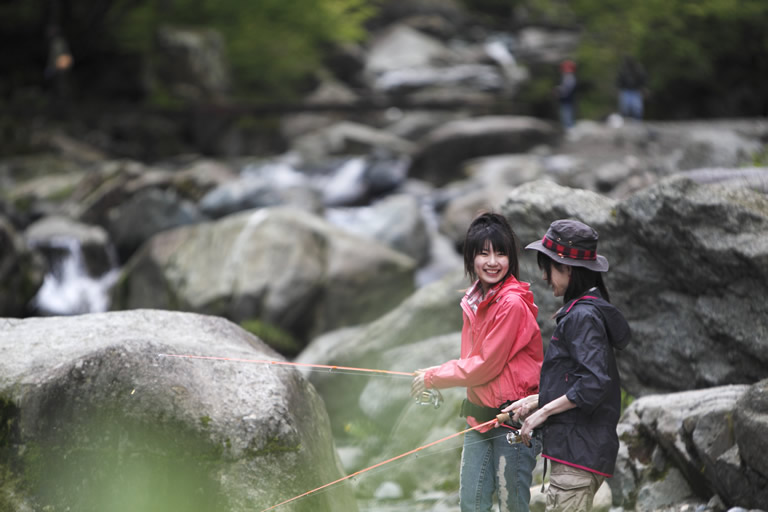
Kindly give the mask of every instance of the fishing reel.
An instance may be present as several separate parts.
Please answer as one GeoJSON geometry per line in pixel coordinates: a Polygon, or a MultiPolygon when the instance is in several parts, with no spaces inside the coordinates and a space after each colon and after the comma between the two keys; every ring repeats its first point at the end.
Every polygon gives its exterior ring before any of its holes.
{"type": "Polygon", "coordinates": [[[521,435],[522,424],[512,420],[510,413],[504,413],[497,415],[497,421],[510,429],[506,432],[506,441],[511,445],[524,442],[521,435]]]}
{"type": "Polygon", "coordinates": [[[432,405],[437,410],[444,401],[442,394],[438,390],[433,388],[434,389],[428,389],[418,394],[415,398],[416,404],[424,406],[432,405]]]}
{"type": "MultiPolygon", "coordinates": [[[[506,437],[507,442],[511,445],[514,445],[520,443],[524,443],[520,430],[522,427],[515,426],[507,432],[506,437]]],[[[540,439],[541,434],[539,429],[534,429],[531,434],[531,439],[535,438],[540,439]]]]}
{"type": "Polygon", "coordinates": [[[512,429],[507,432],[506,437],[507,442],[511,445],[517,444],[523,442],[523,440],[519,430],[515,429],[512,429]]]}

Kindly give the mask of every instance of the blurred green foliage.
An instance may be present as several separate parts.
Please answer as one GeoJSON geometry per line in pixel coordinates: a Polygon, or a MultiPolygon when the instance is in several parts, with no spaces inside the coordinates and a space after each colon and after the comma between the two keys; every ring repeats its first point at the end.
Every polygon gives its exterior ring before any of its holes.
{"type": "Polygon", "coordinates": [[[768,75],[768,32],[764,27],[768,25],[768,2],[761,0],[574,0],[568,4],[583,29],[581,45],[576,57],[580,65],[580,76],[595,85],[585,96],[582,111],[597,116],[615,110],[615,75],[621,58],[626,55],[635,56],[647,68],[649,103],[652,115],[686,118],[702,116],[745,115],[766,115],[767,101],[765,79],[768,75]]]}
{"type": "Polygon", "coordinates": [[[257,319],[251,319],[240,322],[242,328],[258,337],[268,345],[285,356],[292,357],[296,355],[301,351],[302,347],[296,339],[287,332],[280,328],[268,322],[257,319]]]}
{"type": "Polygon", "coordinates": [[[235,95],[240,97],[280,99],[293,96],[321,65],[324,52],[333,44],[361,40],[367,35],[363,24],[376,11],[369,0],[29,0],[14,2],[0,2],[0,42],[15,45],[14,51],[0,66],[4,76],[13,80],[4,87],[20,88],[33,81],[39,81],[47,52],[47,26],[60,26],[72,49],[78,74],[89,65],[119,69],[118,62],[151,61],[156,30],[163,26],[216,29],[224,36],[233,77],[235,95]],[[8,62],[11,57],[19,62],[8,62]]]}
{"type": "Polygon", "coordinates": [[[222,512],[231,508],[216,476],[225,459],[222,446],[210,441],[205,434],[193,431],[180,421],[163,419],[147,424],[122,415],[119,407],[106,406],[91,414],[62,425],[47,438],[28,443],[22,457],[25,485],[44,511],[117,512],[141,511],[148,512],[187,511],[192,512],[222,512]]]}
{"type": "Polygon", "coordinates": [[[754,153],[751,158],[751,165],[757,167],[768,167],[768,145],[764,145],[762,149],[754,153]]]}
{"type": "Polygon", "coordinates": [[[130,10],[123,24],[118,27],[118,40],[123,47],[140,52],[150,52],[154,30],[165,24],[186,27],[214,28],[223,34],[235,82],[235,95],[249,97],[267,96],[272,99],[290,97],[305,78],[320,66],[323,49],[332,44],[364,39],[366,33],[362,25],[374,12],[366,0],[272,0],[245,1],[241,0],[147,0],[130,10]]]}
{"type": "MultiPolygon", "coordinates": [[[[623,56],[634,56],[645,66],[648,76],[646,108],[649,116],[659,118],[683,118],[733,116],[768,116],[768,57],[768,3],[764,0],[518,0],[514,3],[512,24],[535,24],[579,30],[581,42],[573,57],[578,64],[580,117],[599,118],[616,110],[615,77],[623,56]]],[[[501,0],[462,0],[472,9],[489,14],[501,12],[501,0]]],[[[550,95],[550,88],[539,85],[538,91],[527,90],[527,101],[552,101],[537,94],[550,95]]],[[[557,70],[553,69],[549,79],[552,86],[558,79],[557,70]]]]}
{"type": "MultiPolygon", "coordinates": [[[[120,84],[140,80],[146,61],[151,61],[155,30],[163,25],[218,29],[226,41],[237,99],[290,99],[305,91],[328,49],[339,42],[363,40],[366,36],[365,24],[375,13],[378,0],[27,0],[0,2],[0,43],[10,49],[0,62],[0,97],[18,94],[41,82],[47,51],[46,28],[56,17],[69,39],[76,60],[75,69],[83,85],[93,85],[84,95],[105,90],[100,81],[107,72],[120,84]],[[59,5],[57,17],[51,13],[53,5],[59,5]]],[[[510,30],[529,24],[573,29],[581,33],[581,44],[571,57],[576,60],[581,84],[578,106],[581,117],[600,118],[616,110],[615,76],[622,56],[632,55],[645,65],[649,78],[646,108],[649,117],[668,118],[768,115],[768,30],[768,2],[761,0],[459,0],[493,30],[510,30]]],[[[550,69],[537,69],[535,90],[527,90],[527,101],[539,106],[552,103],[551,87],[559,79],[555,62],[550,69]]],[[[174,98],[162,97],[167,91],[153,91],[153,98],[172,107],[174,98]]],[[[123,90],[109,93],[133,98],[123,90]]]]}
{"type": "Polygon", "coordinates": [[[634,401],[635,397],[628,392],[623,388],[621,390],[621,415],[623,415],[626,410],[634,401]]]}

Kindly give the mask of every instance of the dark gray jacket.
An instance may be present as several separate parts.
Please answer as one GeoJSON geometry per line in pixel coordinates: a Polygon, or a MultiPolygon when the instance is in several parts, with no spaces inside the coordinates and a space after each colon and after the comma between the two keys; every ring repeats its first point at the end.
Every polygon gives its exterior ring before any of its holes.
{"type": "Polygon", "coordinates": [[[539,403],[540,407],[565,394],[578,407],[549,417],[543,426],[543,457],[606,476],[613,476],[619,444],[616,428],[620,416],[621,398],[620,379],[613,349],[626,347],[631,337],[628,323],[617,308],[603,299],[597,289],[593,289],[564,305],[556,316],[557,325],[544,357],[541,373],[539,403]]]}

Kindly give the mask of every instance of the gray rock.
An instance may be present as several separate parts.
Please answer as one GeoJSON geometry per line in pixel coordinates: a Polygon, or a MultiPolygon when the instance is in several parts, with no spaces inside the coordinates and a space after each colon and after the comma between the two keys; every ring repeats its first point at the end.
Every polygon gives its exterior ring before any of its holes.
{"type": "Polygon", "coordinates": [[[108,217],[108,228],[122,261],[127,261],[134,252],[147,240],[157,233],[181,226],[202,222],[208,219],[193,203],[181,197],[172,189],[149,188],[134,194],[131,198],[110,210],[108,217]]]}
{"type": "Polygon", "coordinates": [[[183,29],[178,27],[164,26],[157,31],[152,71],[156,81],[177,98],[188,100],[216,99],[225,97],[229,92],[231,80],[226,59],[225,41],[221,33],[213,29],[197,30],[183,29]]]}
{"type": "MultiPolygon", "coordinates": [[[[521,248],[531,242],[541,239],[552,221],[564,218],[572,218],[580,220],[597,229],[600,236],[599,248],[601,253],[605,253],[612,267],[608,275],[610,279],[617,263],[609,235],[614,229],[615,220],[612,215],[617,203],[613,199],[591,191],[563,187],[546,180],[540,180],[522,185],[511,190],[501,207],[501,211],[510,222],[521,244],[521,248]]],[[[541,278],[541,271],[537,268],[536,257],[533,251],[521,250],[520,261],[521,280],[530,282],[539,310],[538,320],[545,346],[548,342],[555,327],[550,317],[562,304],[562,299],[553,297],[551,290],[541,278]]],[[[614,291],[609,280],[609,290],[614,291]]]]}
{"type": "MultiPolygon", "coordinates": [[[[763,507],[768,501],[768,465],[762,456],[767,450],[765,433],[768,426],[768,380],[763,380],[751,387],[741,398],[737,404],[733,418],[738,450],[744,465],[754,471],[748,471],[746,477],[741,481],[732,482],[740,484],[737,491],[728,496],[731,502],[754,508],[763,507]]],[[[729,469],[739,469],[732,462],[729,469]]]]}
{"type": "Polygon", "coordinates": [[[306,212],[287,208],[266,208],[228,216],[218,221],[179,228],[156,235],[125,265],[123,277],[113,291],[113,309],[148,307],[203,312],[225,316],[236,321],[259,319],[280,327],[300,339],[341,326],[370,321],[396,305],[413,290],[414,262],[410,258],[379,243],[354,236],[306,212]]]}
{"type": "MultiPolygon", "coordinates": [[[[765,502],[768,480],[761,474],[759,454],[763,443],[762,430],[753,430],[765,425],[753,425],[751,430],[739,427],[740,423],[749,423],[762,414],[755,414],[753,407],[760,407],[757,397],[765,387],[765,381],[751,386],[726,386],[668,394],[650,395],[635,400],[627,409],[618,428],[622,444],[617,463],[616,478],[609,480],[614,492],[614,505],[651,507],[666,484],[661,483],[669,476],[671,468],[685,480],[685,487],[696,499],[710,499],[714,494],[726,505],[756,506],[765,502]],[[749,459],[742,456],[749,452],[749,459]]],[[[680,495],[671,494],[680,503],[690,500],[680,495]]]]}
{"type": "Polygon", "coordinates": [[[414,149],[413,143],[383,130],[379,130],[363,124],[346,121],[342,121],[302,135],[292,141],[292,149],[298,153],[308,165],[320,163],[329,156],[367,153],[374,148],[383,148],[395,154],[410,155],[414,149]]]}
{"type": "Polygon", "coordinates": [[[618,204],[615,229],[606,231],[606,251],[617,255],[610,259],[614,269],[609,274],[618,304],[629,317],[635,339],[642,339],[645,343],[629,345],[620,364],[627,377],[626,386],[636,394],[648,388],[678,390],[717,385],[754,382],[767,376],[768,303],[768,200],[765,195],[743,188],[714,185],[698,185],[684,177],[672,177],[618,204]],[[650,379],[644,369],[666,368],[650,379]],[[674,350],[669,350],[666,340],[674,343],[674,350]]]}
{"type": "MultiPolygon", "coordinates": [[[[625,387],[634,395],[665,390],[670,391],[725,384],[754,382],[767,376],[768,300],[768,202],[765,195],[742,187],[698,184],[682,176],[674,176],[618,202],[588,191],[570,189],[543,182],[526,184],[512,191],[502,209],[524,244],[542,237],[550,222],[559,218],[577,218],[594,227],[600,235],[600,250],[612,264],[606,279],[613,300],[624,312],[631,324],[634,339],[644,342],[631,344],[619,357],[625,387]]],[[[525,254],[521,265],[524,280],[532,279],[542,318],[546,319],[560,304],[542,284],[533,255],[525,254]]],[[[543,336],[547,341],[552,323],[542,323],[543,336]]]]}
{"type": "MultiPolygon", "coordinates": [[[[2,469],[18,476],[17,492],[22,499],[32,497],[41,505],[83,510],[114,510],[129,503],[140,509],[162,508],[181,510],[230,511],[261,510],[340,477],[341,472],[330,435],[327,413],[313,388],[292,368],[184,358],[162,354],[221,355],[243,359],[274,359],[279,357],[259,340],[222,318],[164,311],[138,310],[53,318],[0,321],[0,388],[3,424],[12,426],[5,439],[6,458],[2,469]]],[[[339,486],[310,499],[314,510],[358,510],[348,487],[339,486]]]]}
{"type": "Polygon", "coordinates": [[[460,174],[463,162],[473,158],[497,154],[522,153],[540,144],[553,143],[557,140],[558,133],[552,124],[535,118],[507,116],[487,116],[450,122],[434,130],[418,142],[419,148],[415,154],[410,170],[410,176],[424,179],[436,185],[443,185],[451,181],[462,178],[460,174]]]}
{"type": "Polygon", "coordinates": [[[66,171],[66,167],[55,174],[34,177],[15,185],[4,186],[4,195],[17,211],[19,216],[35,219],[45,216],[60,214],[66,207],[66,202],[78,185],[87,176],[85,172],[66,171]]]}
{"type": "MultiPolygon", "coordinates": [[[[454,271],[439,280],[419,289],[395,308],[373,322],[355,327],[336,330],[314,338],[296,359],[296,362],[383,369],[411,372],[422,365],[431,366],[445,361],[428,360],[435,357],[434,343],[417,343],[430,339],[460,331],[462,319],[459,304],[462,288],[468,285],[462,271],[454,271]]],[[[342,431],[349,421],[359,421],[361,410],[380,420],[386,418],[387,430],[404,405],[411,402],[407,397],[409,383],[406,378],[402,391],[390,397],[378,396],[382,385],[399,385],[400,378],[390,383],[387,379],[370,382],[372,388],[366,394],[371,400],[361,398],[368,387],[368,380],[364,378],[342,381],[322,372],[314,372],[308,376],[324,398],[331,415],[335,431],[342,431]]],[[[451,350],[458,350],[458,340],[448,344],[456,346],[451,350]]]]}
{"type": "Polygon", "coordinates": [[[499,185],[479,188],[467,188],[467,192],[448,200],[441,213],[439,229],[444,234],[453,242],[455,247],[460,249],[463,245],[467,230],[475,217],[485,211],[497,211],[506,199],[512,187],[499,185]]]}
{"type": "Polygon", "coordinates": [[[497,91],[503,88],[503,78],[496,67],[487,65],[474,64],[464,64],[447,67],[426,67],[398,69],[381,73],[375,80],[373,84],[373,88],[390,94],[424,88],[435,87],[450,87],[454,89],[458,86],[464,86],[473,91],[497,91]]]}
{"type": "Polygon", "coordinates": [[[750,161],[752,155],[758,152],[763,147],[759,140],[733,129],[712,124],[708,126],[694,125],[687,128],[680,144],[683,149],[675,167],[680,170],[685,170],[709,167],[734,167],[750,161]]]}
{"type": "Polygon", "coordinates": [[[686,171],[679,173],[699,183],[716,183],[738,187],[750,188],[759,192],[768,193],[768,168],[764,167],[748,167],[735,169],[731,168],[709,168],[686,171]]]}
{"type": "Polygon", "coordinates": [[[685,480],[677,469],[670,468],[665,478],[656,482],[650,482],[639,489],[637,501],[634,509],[638,512],[654,512],[672,506],[679,504],[694,497],[685,480]]]}
{"type": "Polygon", "coordinates": [[[528,60],[555,64],[570,56],[578,45],[579,39],[579,34],[571,30],[555,29],[549,29],[534,27],[525,27],[516,34],[518,39],[515,53],[528,60]]]}
{"type": "Polygon", "coordinates": [[[543,159],[535,155],[511,155],[496,155],[474,159],[465,162],[465,172],[473,180],[492,186],[503,184],[514,187],[543,178],[545,173],[545,169],[543,159]]]}
{"type": "Polygon", "coordinates": [[[434,129],[447,122],[461,119],[465,116],[460,112],[450,111],[399,110],[401,109],[390,109],[387,111],[389,123],[386,127],[387,131],[407,140],[417,140],[425,135],[434,129]]]}
{"type": "Polygon", "coordinates": [[[366,207],[327,210],[326,217],[332,223],[359,236],[376,240],[412,258],[420,265],[428,260],[430,253],[430,241],[427,231],[427,226],[421,211],[421,206],[415,197],[407,195],[391,195],[366,207]]]}
{"type": "Polygon", "coordinates": [[[449,59],[456,59],[448,47],[437,39],[404,25],[397,24],[379,33],[371,43],[365,66],[365,73],[374,77],[385,72],[390,71],[428,66],[434,62],[449,59]]]}
{"type": "Polygon", "coordinates": [[[251,209],[281,206],[289,206],[314,213],[321,213],[323,208],[320,193],[307,183],[284,185],[279,184],[272,180],[249,177],[245,177],[219,185],[205,194],[200,201],[199,205],[202,212],[211,218],[218,219],[236,213],[251,209]]]}

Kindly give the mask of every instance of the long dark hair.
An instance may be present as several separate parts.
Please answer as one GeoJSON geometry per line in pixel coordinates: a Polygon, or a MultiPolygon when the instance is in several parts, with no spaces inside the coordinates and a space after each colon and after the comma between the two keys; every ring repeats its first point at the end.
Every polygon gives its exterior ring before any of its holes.
{"type": "Polygon", "coordinates": [[[519,273],[518,245],[516,236],[512,228],[504,216],[496,213],[486,212],[476,217],[469,226],[463,246],[465,273],[473,280],[478,279],[474,269],[474,260],[476,255],[486,248],[489,241],[495,250],[507,255],[509,260],[509,268],[504,280],[512,274],[517,280],[519,273]]]}
{"type": "MultiPolygon", "coordinates": [[[[590,289],[594,287],[598,288],[602,296],[606,301],[610,302],[609,294],[603,279],[603,273],[590,270],[586,268],[578,266],[571,266],[572,270],[569,283],[562,300],[566,303],[582,295],[590,289]]],[[[555,266],[558,270],[563,271],[566,266],[553,260],[548,256],[541,252],[537,252],[537,263],[539,268],[545,272],[547,282],[551,283],[551,276],[552,266],[555,266]]]]}

